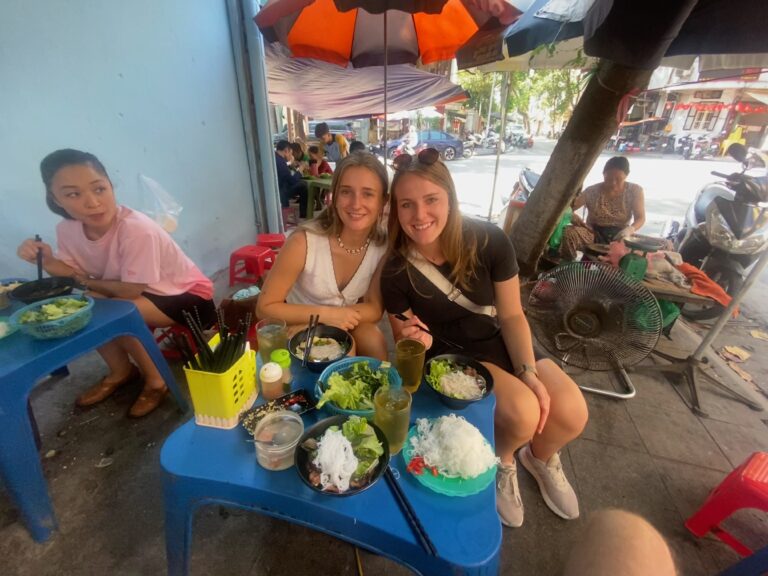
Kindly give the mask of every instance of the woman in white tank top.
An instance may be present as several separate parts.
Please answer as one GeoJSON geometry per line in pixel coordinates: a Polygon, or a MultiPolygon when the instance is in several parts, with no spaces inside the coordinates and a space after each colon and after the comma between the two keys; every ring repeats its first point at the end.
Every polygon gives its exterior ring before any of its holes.
{"type": "Polygon", "coordinates": [[[379,282],[381,261],[386,249],[382,217],[388,197],[388,181],[385,168],[372,154],[362,152],[349,155],[338,164],[331,186],[331,205],[315,219],[303,225],[288,238],[265,282],[258,304],[257,316],[284,319],[288,325],[306,325],[311,314],[319,314],[321,323],[337,326],[352,333],[358,354],[387,360],[387,350],[385,338],[377,325],[383,314],[379,282]]]}

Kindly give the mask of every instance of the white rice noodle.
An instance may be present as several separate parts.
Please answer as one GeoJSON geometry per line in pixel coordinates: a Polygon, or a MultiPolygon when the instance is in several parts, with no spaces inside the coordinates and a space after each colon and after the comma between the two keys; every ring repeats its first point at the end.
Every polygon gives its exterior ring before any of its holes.
{"type": "Polygon", "coordinates": [[[312,463],[321,471],[320,480],[323,490],[334,487],[340,492],[345,492],[349,487],[351,477],[358,465],[358,458],[354,455],[351,443],[343,434],[341,430],[332,430],[328,429],[318,441],[318,448],[316,456],[312,463]]]}
{"type": "MultiPolygon", "coordinates": [[[[314,337],[308,360],[313,361],[323,361],[335,359],[343,356],[344,350],[339,342],[333,338],[323,337],[314,337]],[[323,342],[321,345],[317,342],[323,342]]],[[[305,348],[305,342],[301,342],[297,347],[296,352],[298,356],[303,356],[305,348]]]]}
{"type": "Polygon", "coordinates": [[[462,417],[451,414],[431,421],[423,418],[417,420],[417,434],[410,439],[414,450],[413,454],[422,456],[427,466],[435,466],[441,474],[448,477],[475,478],[499,462],[491,447],[477,428],[468,422],[462,417]]]}
{"type": "Polygon", "coordinates": [[[475,377],[460,371],[455,371],[444,375],[440,379],[440,384],[442,388],[442,392],[446,395],[454,398],[470,400],[478,399],[482,396],[482,392],[475,377]]]}

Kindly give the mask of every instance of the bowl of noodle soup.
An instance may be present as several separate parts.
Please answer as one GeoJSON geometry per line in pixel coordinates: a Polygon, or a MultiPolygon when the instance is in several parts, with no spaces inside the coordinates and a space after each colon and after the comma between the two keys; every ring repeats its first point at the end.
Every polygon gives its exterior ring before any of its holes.
{"type": "MultiPolygon", "coordinates": [[[[347,356],[351,350],[353,341],[351,335],[347,332],[334,326],[318,324],[313,337],[313,342],[307,364],[310,371],[319,373],[331,364],[347,356]]],[[[293,335],[290,339],[288,346],[290,354],[300,363],[302,362],[306,343],[307,328],[293,335]]]]}
{"type": "Polygon", "coordinates": [[[443,404],[454,410],[461,410],[473,403],[485,399],[493,390],[493,379],[488,369],[479,362],[469,357],[456,354],[445,354],[434,357],[427,362],[425,369],[424,378],[431,388],[438,396],[443,404]]]}

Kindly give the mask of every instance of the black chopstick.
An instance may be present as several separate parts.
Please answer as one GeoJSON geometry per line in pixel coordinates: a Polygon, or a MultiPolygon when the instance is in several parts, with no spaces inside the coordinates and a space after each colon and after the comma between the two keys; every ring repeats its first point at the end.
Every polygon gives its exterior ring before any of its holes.
{"type": "MultiPolygon", "coordinates": [[[[419,328],[424,332],[431,335],[435,339],[439,340],[450,347],[461,350],[465,349],[463,346],[448,339],[440,336],[432,332],[419,324],[419,328]]],[[[406,321],[410,319],[402,313],[394,314],[394,317],[402,321],[406,321]]]]}
{"type": "Polygon", "coordinates": [[[318,322],[319,322],[319,314],[317,315],[310,315],[310,319],[306,334],[305,348],[303,357],[302,362],[302,367],[306,367],[310,352],[313,342],[314,333],[318,322]]]}
{"type": "Polygon", "coordinates": [[[432,556],[437,556],[437,551],[417,517],[413,509],[394,476],[390,467],[388,466],[385,472],[385,476],[408,521],[411,525],[423,548],[432,556]]]}
{"type": "MultiPolygon", "coordinates": [[[[37,249],[36,257],[37,273],[38,275],[37,280],[42,280],[43,276],[43,256],[42,247],[37,249]]],[[[42,240],[39,234],[35,234],[35,241],[41,242],[42,240]]]]}

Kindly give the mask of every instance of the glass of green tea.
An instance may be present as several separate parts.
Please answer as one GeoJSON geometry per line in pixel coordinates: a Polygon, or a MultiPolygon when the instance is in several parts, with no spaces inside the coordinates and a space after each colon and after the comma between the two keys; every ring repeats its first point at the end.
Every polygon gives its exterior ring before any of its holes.
{"type": "Polygon", "coordinates": [[[258,347],[258,351],[263,363],[270,363],[270,356],[273,351],[279,349],[286,349],[288,345],[287,329],[285,321],[276,319],[263,319],[257,323],[256,328],[258,347]]]}
{"type": "Polygon", "coordinates": [[[421,382],[424,366],[426,349],[424,344],[418,340],[410,339],[403,339],[397,342],[395,349],[395,366],[402,379],[402,385],[412,394],[416,392],[421,382]]]}
{"type": "Polygon", "coordinates": [[[391,456],[399,453],[403,447],[408,433],[411,407],[411,394],[403,388],[397,387],[380,387],[374,395],[374,422],[384,433],[388,442],[391,456]]]}

